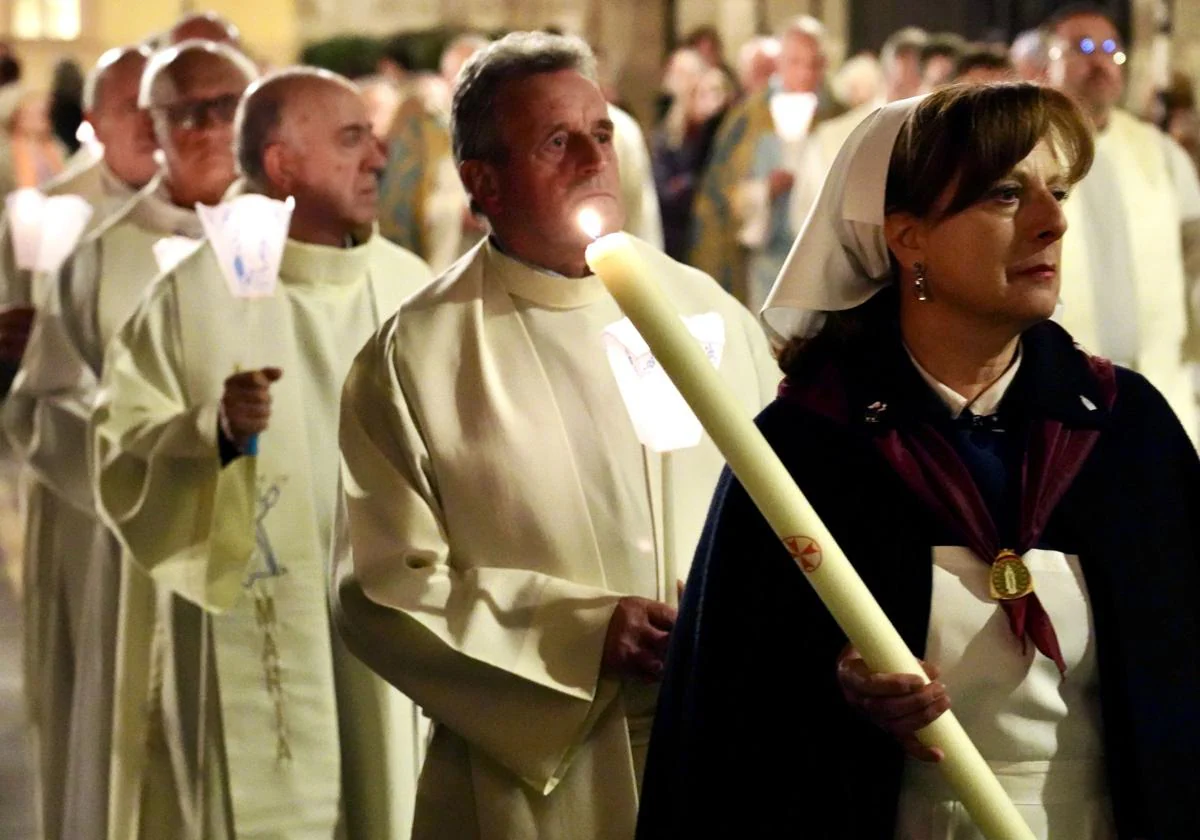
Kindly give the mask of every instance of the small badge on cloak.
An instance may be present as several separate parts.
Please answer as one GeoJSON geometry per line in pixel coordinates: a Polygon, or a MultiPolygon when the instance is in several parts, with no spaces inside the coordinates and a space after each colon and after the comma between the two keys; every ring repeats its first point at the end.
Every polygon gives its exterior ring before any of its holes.
{"type": "Polygon", "coordinates": [[[233,297],[243,299],[271,298],[277,285],[280,266],[295,202],[291,197],[284,202],[256,194],[242,194],[215,207],[197,204],[196,209],[208,240],[211,244],[223,276],[233,297]]]}
{"type": "Polygon", "coordinates": [[[992,564],[989,575],[989,594],[992,599],[999,601],[1017,600],[1031,594],[1034,590],[1032,574],[1020,555],[1009,549],[1000,552],[992,564]]]}
{"type": "Polygon", "coordinates": [[[875,401],[865,409],[864,422],[871,425],[877,425],[881,423],[888,409],[887,404],[879,401],[875,401]]]}

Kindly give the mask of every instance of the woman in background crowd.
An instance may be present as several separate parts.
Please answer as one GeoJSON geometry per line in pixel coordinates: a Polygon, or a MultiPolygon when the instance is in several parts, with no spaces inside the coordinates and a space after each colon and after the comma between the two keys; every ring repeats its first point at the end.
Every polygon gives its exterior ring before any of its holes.
{"type": "Polygon", "coordinates": [[[63,170],[64,148],[53,133],[49,117],[49,98],[43,93],[30,91],[14,84],[0,90],[0,126],[3,130],[3,137],[0,141],[0,196],[16,189],[39,186],[63,170]]]}
{"type": "Polygon", "coordinates": [[[652,162],[663,222],[665,251],[675,259],[683,260],[689,247],[693,200],[695,189],[707,166],[716,132],[732,98],[733,90],[726,74],[717,67],[706,67],[686,88],[679,91],[652,141],[652,162]]]}

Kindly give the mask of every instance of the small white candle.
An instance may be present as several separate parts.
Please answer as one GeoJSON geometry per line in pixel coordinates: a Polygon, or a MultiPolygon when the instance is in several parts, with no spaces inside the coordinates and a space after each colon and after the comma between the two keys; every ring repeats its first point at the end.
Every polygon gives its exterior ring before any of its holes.
{"type": "MultiPolygon", "coordinates": [[[[872,670],[881,673],[908,673],[926,677],[916,659],[758,429],[713,368],[653,278],[677,270],[674,262],[647,244],[623,232],[597,238],[586,250],[586,261],[638,329],[770,525],[784,543],[827,608],[872,670]]],[[[951,711],[917,734],[923,744],[939,747],[946,757],[938,765],[984,835],[991,840],[1034,840],[1033,834],[951,711]]],[[[579,218],[580,227],[594,237],[600,232],[599,215],[587,210],[579,218]]]]}

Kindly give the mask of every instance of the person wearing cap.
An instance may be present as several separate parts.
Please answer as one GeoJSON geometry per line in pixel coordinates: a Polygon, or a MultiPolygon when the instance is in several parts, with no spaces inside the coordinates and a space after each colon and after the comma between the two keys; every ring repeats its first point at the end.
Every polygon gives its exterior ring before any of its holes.
{"type": "Polygon", "coordinates": [[[1200,440],[1200,427],[1193,370],[1200,359],[1200,180],[1188,154],[1166,134],[1118,106],[1125,89],[1126,48],[1110,13],[1092,4],[1075,4],[1062,8],[1044,27],[1050,41],[1049,83],[1073,97],[1096,127],[1096,162],[1066,210],[1072,227],[1064,240],[1061,322],[1084,347],[1138,371],[1163,392],[1194,441],[1200,440]]]}
{"type": "Polygon", "coordinates": [[[807,171],[804,149],[813,129],[843,111],[826,89],[826,30],[817,19],[804,15],[788,22],[779,36],[781,46],[777,73],[767,90],[750,97],[728,114],[718,132],[709,166],[696,194],[691,248],[688,262],[711,276],[752,310],[759,308],[782,264],[801,219],[792,219],[793,192],[814,192],[820,185],[820,174],[807,171]]]}
{"type": "MultiPolygon", "coordinates": [[[[408,836],[418,744],[412,742],[413,712],[399,695],[349,655],[336,639],[328,617],[326,574],[340,489],[336,439],[338,395],[354,353],[406,297],[434,278],[422,260],[382,239],[375,231],[382,154],[357,87],[338,75],[313,69],[290,69],[264,78],[249,89],[238,110],[235,131],[238,166],[247,192],[295,202],[289,225],[246,246],[250,255],[280,245],[283,251],[274,288],[258,299],[239,298],[229,287],[245,255],[224,256],[225,231],[212,231],[204,248],[156,281],[108,349],[93,425],[98,506],[135,567],[157,585],[158,663],[142,791],[158,797],[138,837],[184,837],[200,826],[203,838],[344,836],[349,840],[408,836]]],[[[140,742],[120,742],[121,760],[135,761],[140,742]]]]}
{"type": "Polygon", "coordinates": [[[1039,840],[1199,836],[1200,662],[1193,650],[1200,633],[1200,461],[1162,394],[1138,374],[1086,353],[1051,317],[1057,303],[1066,196],[1090,166],[1094,148],[1086,118],[1065,95],[1029,83],[953,87],[886,106],[859,127],[843,149],[763,311],[764,323],[783,344],[781,396],[758,417],[759,428],[930,677],[870,673],[735,476],[723,476],[685,591],[648,758],[639,837],[707,836],[717,827],[736,827],[738,835],[977,840],[983,837],[939,771],[940,750],[920,745],[914,734],[950,708],[1039,840]]]}
{"type": "MultiPolygon", "coordinates": [[[[40,299],[33,300],[30,272],[17,269],[10,229],[5,223],[0,248],[10,293],[26,301],[33,328],[2,415],[5,436],[27,471],[24,508],[26,689],[30,699],[37,740],[43,829],[47,838],[86,836],[105,820],[112,683],[111,674],[114,627],[99,618],[116,594],[97,584],[98,567],[94,552],[99,527],[86,483],[85,417],[70,396],[62,399],[76,361],[64,348],[52,281],[47,282],[40,299]]],[[[103,157],[80,156],[71,174],[42,188],[46,195],[78,195],[92,207],[86,234],[99,228],[146,189],[152,189],[158,167],[153,160],[155,145],[147,117],[137,109],[138,86],[149,52],[138,47],[118,48],[103,55],[85,81],[84,110],[104,145],[103,157]]],[[[45,235],[58,235],[53,219],[47,219],[45,235]]]]}
{"type": "MultiPolygon", "coordinates": [[[[677,587],[671,568],[686,569],[722,459],[708,439],[671,454],[675,480],[663,488],[660,456],[640,443],[606,349],[605,329],[622,322],[622,313],[583,259],[589,239],[577,219],[587,209],[611,232],[623,223],[613,130],[588,46],[577,38],[527,32],[510,34],[478,54],[464,67],[453,105],[452,135],[461,174],[476,206],[491,222],[494,233],[436,282],[407,300],[357,356],[344,388],[340,431],[349,538],[333,555],[334,616],[351,650],[423,708],[435,724],[417,795],[414,839],[632,838],[638,782],[677,587]],[[664,559],[663,517],[676,535],[670,560],[664,559]]],[[[704,314],[722,348],[719,371],[750,415],[770,397],[779,378],[761,330],[745,310],[709,278],[658,253],[663,269],[657,276],[670,300],[687,316],[704,314]]]]}

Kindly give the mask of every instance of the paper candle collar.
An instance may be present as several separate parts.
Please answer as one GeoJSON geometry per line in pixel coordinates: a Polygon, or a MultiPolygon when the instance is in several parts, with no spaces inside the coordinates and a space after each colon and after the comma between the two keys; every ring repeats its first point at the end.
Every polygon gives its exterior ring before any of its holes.
{"type": "Polygon", "coordinates": [[[246,299],[266,298],[273,295],[278,281],[279,271],[295,200],[278,201],[259,194],[242,194],[213,208],[198,204],[196,208],[207,238],[212,246],[222,273],[233,297],[246,299]]]}
{"type": "Polygon", "coordinates": [[[781,93],[772,94],[769,101],[769,107],[776,132],[784,142],[793,142],[807,137],[818,103],[817,96],[813,93],[781,93]]]}
{"type": "MultiPolygon", "coordinates": [[[[606,352],[624,402],[641,443],[653,452],[664,452],[693,447],[700,443],[703,431],[699,421],[653,355],[645,341],[629,319],[625,318],[609,326],[604,332],[606,352]]],[[[699,342],[715,368],[719,369],[725,344],[725,326],[723,318],[716,312],[682,318],[689,331],[699,342]]]]}
{"type": "Polygon", "coordinates": [[[23,188],[10,193],[5,200],[17,268],[24,270],[47,274],[56,272],[76,247],[93,214],[93,209],[89,203],[77,195],[64,195],[48,197],[35,188],[23,188]]]}

